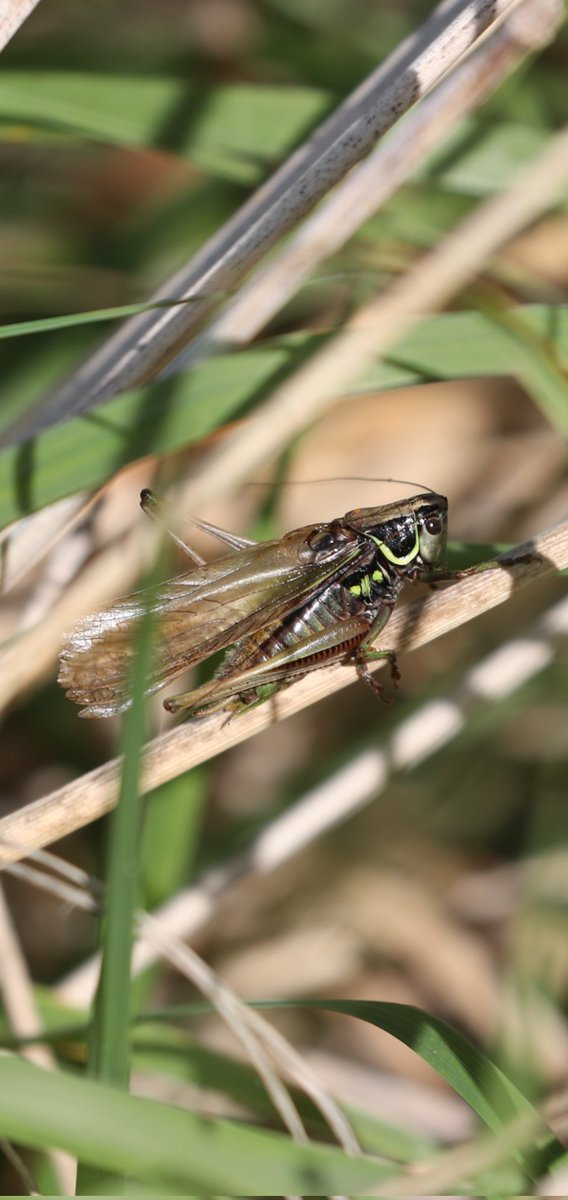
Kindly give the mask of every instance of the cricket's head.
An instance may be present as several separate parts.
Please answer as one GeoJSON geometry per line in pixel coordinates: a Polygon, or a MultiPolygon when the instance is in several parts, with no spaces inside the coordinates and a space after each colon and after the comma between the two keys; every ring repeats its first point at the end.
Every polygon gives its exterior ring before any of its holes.
{"type": "Polygon", "coordinates": [[[404,570],[419,568],[433,568],[439,565],[444,558],[447,541],[447,498],[434,492],[426,492],[407,499],[379,507],[354,510],[346,514],[345,521],[351,528],[368,537],[376,544],[384,559],[394,567],[404,570]]]}

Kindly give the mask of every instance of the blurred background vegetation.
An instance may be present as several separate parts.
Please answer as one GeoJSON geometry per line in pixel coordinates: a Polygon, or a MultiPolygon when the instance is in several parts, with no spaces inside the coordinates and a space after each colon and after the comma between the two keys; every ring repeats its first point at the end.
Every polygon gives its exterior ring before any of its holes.
{"type": "MultiPolygon", "coordinates": [[[[414,0],[386,7],[349,0],[97,0],[41,3],[4,52],[0,85],[0,316],[2,325],[142,302],[199,247],[291,151],[430,10],[414,0]]],[[[491,1054],[532,1099],[559,1107],[568,1082],[566,852],[566,650],[561,645],[551,665],[510,698],[477,710],[459,737],[415,769],[394,775],[385,790],[348,823],[268,876],[252,875],[233,887],[194,940],[195,947],[244,998],[337,996],[409,1003],[442,1017],[491,1054]]],[[[510,375],[491,370],[493,315],[501,306],[538,305],[559,313],[568,280],[568,219],[561,207],[516,239],[453,307],[488,319],[479,335],[443,316],[405,354],[390,359],[391,385],[343,398],[266,470],[287,486],[246,487],[198,514],[236,532],[265,537],[363,505],[389,501],[402,490],[340,477],[389,476],[420,481],[449,496],[452,539],[468,543],[515,544],[565,516],[567,494],[566,413],[554,423],[542,388],[520,384],[513,353],[510,375]],[[318,487],[302,481],[334,478],[318,487]]],[[[139,488],[190,476],[226,420],[239,420],[268,394],[296,345],[338,328],[359,305],[411,264],[481,198],[504,185],[565,119],[567,47],[564,33],[535,60],[529,60],[452,139],[282,310],[256,342],[275,357],[229,401],[213,375],[185,439],[144,423],[144,399],[121,441],[105,442],[106,421],[115,432],[128,409],[103,409],[0,454],[1,523],[81,488],[101,487],[99,498],[67,536],[8,593],[0,611],[0,636],[6,641],[43,620],[80,566],[135,535],[145,521],[138,508],[139,488]]],[[[357,684],[167,785],[147,801],[141,859],[140,901],[154,908],[211,866],[230,861],[271,818],[366,748],[378,746],[420,703],[454,689],[470,666],[512,636],[526,632],[566,588],[555,578],[404,659],[402,686],[388,709],[357,684]]],[[[337,1015],[291,1009],[272,1018],[339,1095],[409,1139],[411,1148],[451,1145],[471,1135],[473,1116],[433,1069],[387,1033],[337,1015]]],[[[8,707],[0,729],[0,815],[6,814],[102,763],[116,752],[119,721],[82,722],[55,682],[57,641],[8,707]]],[[[22,882],[5,877],[5,889],[32,977],[46,1000],[97,944],[97,922],[22,882]]],[[[0,430],[7,430],[105,336],[108,326],[90,323],[0,340],[0,430]]],[[[215,1089],[191,1092],[182,1071],[149,1055],[138,1064],[134,1089],[205,1111],[231,1111],[215,1089]]],[[[99,878],[105,874],[105,821],[56,844],[55,851],[99,878]]],[[[195,996],[173,970],[146,974],[137,999],[143,1007],[186,1002],[195,996]]],[[[218,1019],[205,1015],[188,1023],[192,1039],[223,1054],[235,1051],[218,1019]]],[[[18,1193],[23,1185],[0,1152],[0,1191],[18,1193]]],[[[551,351],[545,321],[532,349],[537,363],[551,351]]],[[[167,721],[158,703],[150,714],[154,733],[167,721]]],[[[83,1055],[75,1043],[59,1047],[63,1060],[83,1055]]],[[[397,1157],[395,1132],[381,1150],[397,1157]]]]}

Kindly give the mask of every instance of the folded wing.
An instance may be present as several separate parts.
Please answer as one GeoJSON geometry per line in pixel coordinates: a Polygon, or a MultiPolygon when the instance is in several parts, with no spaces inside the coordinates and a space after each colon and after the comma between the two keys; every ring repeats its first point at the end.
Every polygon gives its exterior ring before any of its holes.
{"type": "MultiPolygon", "coordinates": [[[[125,710],[130,704],[129,678],[136,649],[137,631],[146,611],[154,616],[152,664],[145,693],[151,695],[188,667],[262,629],[269,633],[293,603],[337,572],[338,558],[326,564],[301,561],[298,554],[305,541],[305,531],[299,530],[279,541],[263,543],[234,552],[157,587],[122,598],[105,611],[85,617],[68,637],[61,653],[59,680],[71,700],[83,706],[82,716],[108,716],[125,710]]],[[[357,558],[356,544],[341,557],[341,567],[357,558]]]]}

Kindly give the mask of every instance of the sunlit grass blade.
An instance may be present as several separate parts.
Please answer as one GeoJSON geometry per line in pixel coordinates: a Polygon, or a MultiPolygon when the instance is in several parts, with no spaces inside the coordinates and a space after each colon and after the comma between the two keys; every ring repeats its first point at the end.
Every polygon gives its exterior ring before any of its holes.
{"type": "Polygon", "coordinates": [[[156,309],[168,308],[177,305],[191,303],[191,299],[186,297],[182,300],[175,300],[150,303],[142,303],[116,306],[103,309],[90,310],[58,316],[0,325],[0,340],[45,333],[49,333],[82,325],[89,325],[123,318],[156,309]]]}
{"type": "MultiPolygon", "coordinates": [[[[129,1033],[131,1009],[130,996],[130,966],[135,910],[138,902],[140,845],[143,807],[139,791],[139,778],[142,750],[146,734],[144,689],[150,663],[152,624],[151,615],[147,613],[140,626],[131,679],[132,705],[124,719],[123,762],[119,801],[110,818],[102,962],[89,1043],[88,1075],[127,1091],[129,1085],[130,1069],[129,1033]]],[[[77,1180],[77,1194],[112,1194],[124,1190],[113,1173],[107,1178],[98,1168],[94,1174],[89,1164],[80,1161],[77,1180]]]]}
{"type": "Polygon", "coordinates": [[[4,71],[0,87],[0,121],[35,124],[44,135],[45,129],[130,146],[152,146],[175,114],[190,107],[195,114],[189,124],[180,151],[203,169],[222,178],[251,183],[261,179],[264,164],[276,162],[324,114],[333,98],[329,91],[318,87],[236,84],[203,88],[171,77],[70,71],[4,71]]]}
{"type": "MultiPolygon", "coordinates": [[[[340,1000],[314,1001],[302,1002],[309,1006],[342,1013],[362,1019],[391,1034],[412,1049],[440,1075],[472,1108],[491,1131],[497,1132],[517,1117],[536,1112],[530,1102],[501,1069],[484,1053],[444,1021],[413,1006],[377,1001],[340,1000]]],[[[536,1179],[567,1158],[566,1150],[550,1130],[542,1135],[538,1144],[527,1147],[520,1157],[529,1178],[536,1179]]]]}
{"type": "Polygon", "coordinates": [[[0,1056],[0,1135],[30,1147],[61,1146],[102,1172],[123,1173],[167,1191],[185,1195],[190,1188],[207,1195],[220,1191],[231,1195],[332,1194],[368,1190],[393,1171],[391,1166],[365,1155],[355,1159],[330,1146],[297,1144],[284,1135],[257,1130],[242,1123],[212,1119],[157,1102],[136,1098],[107,1084],[44,1071],[20,1059],[0,1056]]]}
{"type": "MultiPolygon", "coordinates": [[[[0,527],[21,516],[75,491],[100,486],[121,467],[149,453],[162,454],[187,446],[231,419],[267,394],[284,372],[288,373],[319,339],[305,334],[241,352],[226,354],[195,366],[189,376],[182,375],[145,389],[119,397],[97,410],[45,431],[40,437],[0,451],[0,527]]],[[[509,335],[478,313],[449,314],[423,321],[401,344],[394,364],[391,360],[373,368],[369,375],[360,381],[354,391],[403,386],[425,380],[512,373],[516,368],[509,335]]],[[[559,357],[568,354],[568,310],[538,305],[522,314],[537,336],[550,338],[559,357]]]]}
{"type": "Polygon", "coordinates": [[[500,331],[503,338],[510,348],[511,373],[519,378],[541,410],[543,415],[558,432],[564,436],[568,435],[568,375],[566,369],[566,355],[561,356],[553,336],[547,337],[538,333],[530,323],[523,319],[521,310],[493,310],[487,317],[500,331]]]}

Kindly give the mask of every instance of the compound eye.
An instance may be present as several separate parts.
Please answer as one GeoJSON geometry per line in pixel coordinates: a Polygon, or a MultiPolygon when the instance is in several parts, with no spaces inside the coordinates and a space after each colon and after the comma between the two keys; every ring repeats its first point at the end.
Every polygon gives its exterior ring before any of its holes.
{"type": "Polygon", "coordinates": [[[427,533],[434,536],[439,535],[442,531],[443,526],[441,518],[439,515],[432,515],[425,522],[424,527],[427,533]]]}

